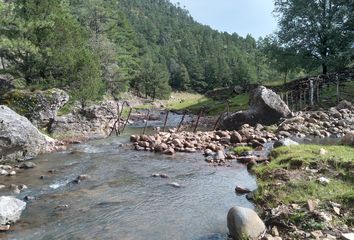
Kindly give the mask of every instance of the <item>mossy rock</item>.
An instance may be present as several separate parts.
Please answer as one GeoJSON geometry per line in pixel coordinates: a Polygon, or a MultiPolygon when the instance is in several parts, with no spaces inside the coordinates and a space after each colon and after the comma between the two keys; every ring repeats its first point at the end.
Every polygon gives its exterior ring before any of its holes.
{"type": "Polygon", "coordinates": [[[19,114],[24,116],[34,123],[37,123],[42,126],[42,122],[47,123],[50,119],[55,117],[58,110],[64,106],[69,100],[69,95],[65,91],[58,89],[51,89],[44,91],[36,90],[32,91],[20,90],[16,89],[9,92],[4,95],[1,100],[1,103],[8,106],[19,114]]]}

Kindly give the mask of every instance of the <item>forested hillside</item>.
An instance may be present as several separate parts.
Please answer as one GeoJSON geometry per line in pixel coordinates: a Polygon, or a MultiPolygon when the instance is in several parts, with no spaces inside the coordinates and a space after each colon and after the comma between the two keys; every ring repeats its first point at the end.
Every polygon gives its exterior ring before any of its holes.
{"type": "Polygon", "coordinates": [[[298,57],[299,51],[283,48],[270,38],[256,40],[249,34],[245,39],[236,34],[222,33],[200,24],[193,20],[188,11],[165,0],[59,0],[43,1],[39,0],[15,1],[0,0],[0,74],[10,74],[13,83],[18,87],[27,88],[31,87],[38,88],[60,87],[69,90],[72,96],[84,106],[88,100],[97,100],[105,94],[117,96],[122,92],[130,90],[143,97],[162,98],[168,97],[172,89],[195,91],[203,93],[213,88],[247,84],[251,82],[260,82],[287,78],[290,73],[298,73],[311,64],[298,57]]]}

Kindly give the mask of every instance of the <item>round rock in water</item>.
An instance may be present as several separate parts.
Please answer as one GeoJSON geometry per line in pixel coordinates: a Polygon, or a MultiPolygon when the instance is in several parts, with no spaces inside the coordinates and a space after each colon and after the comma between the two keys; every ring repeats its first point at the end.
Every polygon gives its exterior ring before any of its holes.
{"type": "Polygon", "coordinates": [[[263,222],[259,217],[256,212],[251,209],[247,208],[239,207],[232,207],[229,211],[227,217],[227,224],[229,232],[233,239],[242,239],[247,236],[250,239],[258,239],[262,235],[263,235],[266,230],[265,224],[263,222]]]}
{"type": "Polygon", "coordinates": [[[1,198],[0,196],[0,225],[5,225],[9,223],[13,223],[17,221],[20,217],[22,212],[26,207],[26,203],[23,201],[13,197],[6,196],[2,196],[1,198]]]}

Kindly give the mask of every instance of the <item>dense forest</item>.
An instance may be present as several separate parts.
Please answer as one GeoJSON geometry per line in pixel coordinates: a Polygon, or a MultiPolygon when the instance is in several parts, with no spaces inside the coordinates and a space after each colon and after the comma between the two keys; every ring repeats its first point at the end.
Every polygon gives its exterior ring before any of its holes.
{"type": "MultiPolygon", "coordinates": [[[[204,92],[219,87],[230,87],[236,85],[245,85],[249,83],[285,79],[313,71],[319,71],[320,66],[325,67],[325,71],[346,67],[352,59],[351,37],[353,26],[347,23],[353,18],[352,3],[332,3],[347,6],[344,10],[339,7],[340,13],[333,15],[339,22],[345,20],[343,26],[344,32],[336,32],[338,43],[327,42],[324,34],[320,40],[323,44],[317,54],[311,46],[301,48],[290,42],[300,43],[291,34],[301,35],[304,40],[317,46],[315,40],[311,41],[311,34],[316,36],[316,28],[305,37],[300,34],[305,32],[300,28],[296,33],[288,18],[296,19],[298,12],[292,12],[293,16],[289,13],[291,2],[289,6],[282,5],[282,1],[275,1],[276,11],[283,14],[280,19],[280,30],[284,33],[256,40],[250,34],[244,38],[238,35],[214,30],[195,21],[187,10],[166,0],[47,0],[22,0],[8,1],[0,0],[0,74],[9,74],[17,86],[39,88],[59,87],[69,90],[72,96],[84,105],[89,100],[97,100],[107,93],[116,98],[122,92],[130,90],[143,97],[167,98],[172,90],[204,92]],[[342,47],[334,49],[330,48],[330,44],[342,47]],[[328,59],[333,55],[342,57],[328,59]],[[331,54],[336,51],[341,54],[331,54]]],[[[330,33],[324,26],[323,33],[330,33]]]]}

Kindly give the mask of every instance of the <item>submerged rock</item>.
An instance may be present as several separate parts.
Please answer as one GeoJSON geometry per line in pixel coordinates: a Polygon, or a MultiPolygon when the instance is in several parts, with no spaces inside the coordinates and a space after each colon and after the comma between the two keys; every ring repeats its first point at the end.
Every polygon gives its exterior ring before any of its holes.
{"type": "Polygon", "coordinates": [[[47,136],[39,132],[39,130],[31,124],[31,123],[28,119],[24,117],[19,115],[15,112],[6,106],[0,105],[0,147],[1,157],[0,161],[19,160],[23,160],[27,158],[33,157],[41,153],[52,150],[54,145],[55,141],[47,136]]]}
{"type": "Polygon", "coordinates": [[[262,86],[260,86],[251,92],[250,99],[250,107],[248,111],[240,111],[233,114],[229,117],[223,119],[220,125],[221,129],[235,130],[239,129],[243,124],[248,124],[252,125],[261,124],[269,125],[274,124],[279,122],[281,118],[292,116],[292,113],[289,108],[281,98],[273,91],[262,86]]]}
{"type": "Polygon", "coordinates": [[[227,224],[230,234],[233,239],[242,239],[247,236],[250,239],[258,239],[262,235],[263,235],[266,230],[265,224],[263,222],[259,217],[256,212],[251,209],[240,207],[234,207],[229,210],[227,217],[227,224]]]}
{"type": "Polygon", "coordinates": [[[9,223],[13,223],[17,221],[20,217],[22,212],[26,207],[26,203],[25,202],[13,197],[6,196],[2,196],[1,198],[0,196],[0,225],[5,225],[9,223]]]}

